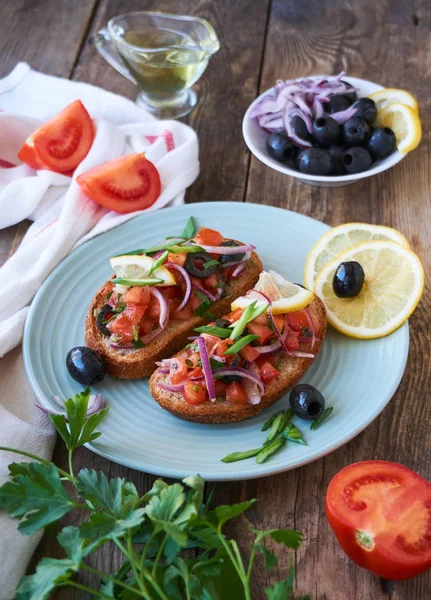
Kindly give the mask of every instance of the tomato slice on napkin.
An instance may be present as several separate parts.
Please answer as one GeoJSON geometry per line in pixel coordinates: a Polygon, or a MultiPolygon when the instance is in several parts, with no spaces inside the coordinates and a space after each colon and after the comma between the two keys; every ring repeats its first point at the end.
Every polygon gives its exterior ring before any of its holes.
{"type": "Polygon", "coordinates": [[[376,460],[356,463],[341,470],[330,482],[326,497],[326,516],[344,552],[357,564],[368,569],[383,578],[391,580],[402,580],[418,575],[431,567],[431,483],[409,469],[396,463],[376,460]]]}
{"type": "Polygon", "coordinates": [[[76,181],[87,196],[102,206],[119,213],[129,213],[150,207],[160,195],[161,187],[160,177],[157,168],[141,153],[121,157],[104,163],[78,176],[76,181]]]}
{"type": "Polygon", "coordinates": [[[94,126],[90,116],[81,101],[77,100],[73,102],[51,119],[45,123],[28,138],[18,153],[18,158],[31,167],[37,169],[43,168],[62,173],[74,170],[89,152],[95,136],[94,126]]]}

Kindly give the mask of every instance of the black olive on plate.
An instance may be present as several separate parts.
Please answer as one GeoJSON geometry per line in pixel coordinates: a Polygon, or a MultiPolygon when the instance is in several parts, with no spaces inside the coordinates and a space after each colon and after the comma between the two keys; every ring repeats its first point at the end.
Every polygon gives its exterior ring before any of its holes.
{"type": "Polygon", "coordinates": [[[299,418],[307,420],[315,420],[323,414],[325,407],[325,400],[322,394],[314,387],[308,384],[298,384],[291,390],[289,398],[290,405],[294,412],[299,418]]]}
{"type": "Polygon", "coordinates": [[[107,329],[105,321],[107,321],[113,314],[113,307],[108,304],[106,304],[98,311],[96,319],[96,325],[100,332],[104,335],[109,337],[112,333],[107,329]]]}
{"type": "Polygon", "coordinates": [[[220,318],[216,320],[214,326],[216,327],[225,329],[230,327],[231,323],[229,320],[221,318],[220,318]]]}
{"type": "Polygon", "coordinates": [[[374,120],[377,114],[377,108],[375,103],[372,99],[366,98],[361,98],[354,103],[353,108],[357,109],[354,116],[362,119],[371,124],[374,120]]]}
{"type": "Polygon", "coordinates": [[[354,103],[357,99],[357,94],[355,88],[351,84],[347,82],[342,80],[341,82],[345,84],[348,88],[352,90],[353,91],[349,91],[342,95],[349,101],[350,105],[354,103]]]}
{"type": "Polygon", "coordinates": [[[266,144],[267,150],[269,155],[276,160],[283,163],[289,163],[293,161],[298,151],[298,149],[288,138],[285,134],[273,132],[268,136],[266,144]]]}
{"type": "Polygon", "coordinates": [[[345,173],[342,161],[343,155],[344,157],[345,150],[342,146],[336,145],[330,145],[327,150],[331,155],[333,157],[334,163],[333,175],[341,175],[345,173]]]}
{"type": "Polygon", "coordinates": [[[300,138],[304,140],[313,141],[313,136],[308,130],[304,120],[299,116],[294,116],[291,122],[292,129],[295,134],[300,138]]]}
{"type": "Polygon", "coordinates": [[[360,146],[366,143],[369,137],[369,126],[364,119],[357,117],[352,117],[343,124],[343,139],[345,144],[350,147],[353,146],[360,146]]]}
{"type": "Polygon", "coordinates": [[[392,129],[388,128],[375,128],[369,139],[367,146],[368,151],[370,152],[374,159],[379,160],[383,159],[390,155],[395,150],[396,142],[396,138],[392,129]]]}
{"type": "Polygon", "coordinates": [[[371,166],[372,162],[372,158],[369,152],[365,148],[358,146],[354,146],[346,151],[343,156],[342,160],[343,166],[346,172],[350,174],[353,174],[365,171],[371,166]]]}
{"type": "Polygon", "coordinates": [[[342,298],[352,298],[358,296],[363,286],[365,278],[365,274],[361,265],[356,261],[348,261],[340,264],[336,269],[333,280],[333,290],[336,296],[342,298]]]}
{"type": "Polygon", "coordinates": [[[331,97],[328,102],[324,104],[325,111],[331,114],[343,111],[347,109],[352,103],[343,95],[339,94],[331,97]]]}
{"type": "Polygon", "coordinates": [[[72,378],[83,385],[90,386],[102,381],[105,377],[106,369],[105,364],[101,356],[95,351],[90,348],[84,346],[80,346],[71,349],[68,353],[66,359],[66,366],[69,373],[72,378]]]}
{"type": "Polygon", "coordinates": [[[315,140],[317,144],[323,147],[327,147],[332,144],[336,144],[340,141],[341,135],[341,127],[335,120],[328,116],[329,117],[321,117],[315,120],[313,125],[313,129],[315,140]]]}
{"type": "Polygon", "coordinates": [[[213,257],[208,253],[204,251],[198,251],[200,252],[187,253],[186,259],[183,267],[187,270],[190,275],[199,278],[204,278],[208,277],[214,273],[218,265],[214,264],[204,268],[204,264],[209,262],[213,260],[213,257]]]}
{"type": "Polygon", "coordinates": [[[334,161],[331,155],[328,151],[322,148],[308,148],[308,149],[301,151],[297,158],[299,171],[305,174],[318,175],[328,175],[332,173],[334,166],[334,161]]]}
{"type": "MultiPolygon", "coordinates": [[[[244,259],[245,255],[244,253],[239,253],[237,254],[223,254],[219,256],[219,260],[222,265],[225,266],[233,262],[238,262],[244,259]]],[[[223,242],[222,241],[221,246],[228,247],[238,247],[241,245],[236,242],[232,240],[227,240],[223,242]]]]}

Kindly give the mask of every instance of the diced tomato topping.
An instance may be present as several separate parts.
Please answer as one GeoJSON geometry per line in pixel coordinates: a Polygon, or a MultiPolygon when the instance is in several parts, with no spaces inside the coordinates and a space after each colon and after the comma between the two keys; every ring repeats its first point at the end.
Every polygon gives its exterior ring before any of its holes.
{"type": "Polygon", "coordinates": [[[203,369],[200,367],[196,367],[191,370],[193,371],[189,371],[188,376],[188,378],[195,378],[202,377],[203,375],[203,369]]]}
{"type": "Polygon", "coordinates": [[[236,309],[224,318],[228,320],[232,323],[236,322],[241,316],[243,312],[243,309],[241,308],[237,308],[239,309],[236,309]]]}
{"type": "Polygon", "coordinates": [[[188,304],[192,307],[193,311],[194,311],[200,306],[202,301],[201,300],[199,297],[192,293],[191,297],[188,304]]]}
{"type": "Polygon", "coordinates": [[[253,362],[260,357],[260,353],[254,348],[250,345],[248,345],[243,348],[239,352],[242,357],[248,362],[253,362]]]}
{"type": "Polygon", "coordinates": [[[257,324],[264,325],[269,325],[269,319],[267,315],[266,314],[262,314],[255,318],[253,322],[257,324]]]}
{"type": "Polygon", "coordinates": [[[149,287],[134,286],[130,288],[122,297],[121,301],[124,303],[131,303],[138,304],[143,307],[147,308],[149,304],[151,296],[149,287]]]}
{"type": "Polygon", "coordinates": [[[207,392],[205,384],[199,382],[187,381],[185,384],[183,393],[185,401],[190,405],[196,405],[201,404],[205,402],[207,398],[207,392]]]}
{"type": "Polygon", "coordinates": [[[156,321],[150,317],[146,315],[144,315],[141,319],[139,323],[139,331],[140,335],[145,335],[149,333],[153,330],[154,326],[156,323],[156,321]]]}
{"type": "Polygon", "coordinates": [[[224,382],[219,379],[215,379],[215,389],[216,395],[217,397],[224,396],[226,395],[226,391],[229,386],[230,385],[224,382]]]}
{"type": "Polygon", "coordinates": [[[215,274],[212,274],[212,275],[204,279],[204,284],[205,288],[213,288],[211,289],[217,288],[218,284],[218,280],[215,274]]]}
{"type": "Polygon", "coordinates": [[[147,307],[136,304],[127,304],[125,309],[122,314],[128,317],[132,325],[138,325],[146,310],[147,307]]]}
{"type": "Polygon", "coordinates": [[[281,333],[283,331],[285,320],[285,315],[274,315],[272,318],[275,324],[275,325],[281,333]]]}
{"type": "Polygon", "coordinates": [[[247,325],[248,330],[251,334],[259,336],[256,342],[260,345],[264,345],[270,341],[271,339],[275,337],[275,334],[268,325],[261,325],[253,321],[247,325]]]}
{"type": "Polygon", "coordinates": [[[123,312],[117,317],[111,321],[107,324],[107,328],[116,338],[118,342],[122,343],[126,343],[130,342],[133,338],[134,331],[133,330],[133,324],[128,316],[123,312]]]}
{"type": "Polygon", "coordinates": [[[229,403],[234,404],[248,404],[248,398],[240,382],[232,382],[228,387],[226,391],[226,399],[229,403]]]}
{"type": "Polygon", "coordinates": [[[117,292],[113,292],[107,302],[110,306],[115,307],[118,305],[118,294],[117,292]]]}
{"type": "Polygon", "coordinates": [[[170,371],[169,375],[170,377],[171,383],[175,385],[181,383],[186,380],[188,372],[188,367],[185,358],[180,357],[176,356],[171,359],[170,366],[170,371]]]}
{"type": "Polygon", "coordinates": [[[212,229],[206,228],[202,228],[194,239],[198,245],[215,246],[220,246],[222,242],[226,239],[217,231],[212,229]]]}
{"type": "Polygon", "coordinates": [[[310,329],[310,325],[309,320],[305,311],[301,310],[291,313],[287,313],[287,322],[289,326],[293,331],[302,332],[303,328],[310,329]]]}
{"type": "Polygon", "coordinates": [[[158,299],[153,296],[151,296],[151,297],[148,308],[146,314],[154,319],[158,318],[160,314],[160,305],[158,299]]]}
{"type": "Polygon", "coordinates": [[[260,369],[261,378],[264,383],[268,383],[279,376],[280,372],[277,368],[276,368],[268,361],[263,363],[260,369]]]}
{"type": "Polygon", "coordinates": [[[290,351],[297,350],[299,346],[299,332],[295,331],[293,331],[289,326],[288,329],[288,333],[286,339],[285,337],[285,342],[286,348],[290,351]]]}
{"type": "Polygon", "coordinates": [[[259,357],[256,361],[257,367],[261,368],[263,364],[267,362],[274,366],[276,366],[275,365],[279,359],[279,355],[277,352],[277,354],[267,357],[259,357]]]}
{"type": "Polygon", "coordinates": [[[197,352],[191,352],[189,356],[188,357],[188,361],[192,363],[191,368],[197,368],[200,363],[200,354],[197,352]]]}
{"type": "Polygon", "coordinates": [[[175,320],[183,320],[187,321],[193,318],[193,309],[188,302],[185,307],[179,312],[174,306],[179,306],[179,301],[173,301],[172,305],[171,314],[171,318],[175,320]]]}
{"type": "MultiPolygon", "coordinates": [[[[186,253],[180,253],[176,254],[172,253],[169,253],[166,263],[174,263],[183,266],[185,262],[187,255],[186,253]]],[[[176,273],[176,272],[177,271],[173,272],[176,273]]]]}

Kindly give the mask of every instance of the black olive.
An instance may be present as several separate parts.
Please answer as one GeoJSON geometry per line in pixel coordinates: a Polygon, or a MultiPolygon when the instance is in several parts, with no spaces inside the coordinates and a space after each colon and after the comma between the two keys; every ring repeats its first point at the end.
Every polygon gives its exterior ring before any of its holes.
{"type": "MultiPolygon", "coordinates": [[[[226,265],[232,262],[238,262],[244,259],[245,254],[226,254],[220,255],[219,260],[222,265],[226,265]]],[[[230,247],[237,247],[241,245],[232,240],[228,240],[221,243],[221,246],[230,247]]]]}
{"type": "Polygon", "coordinates": [[[385,158],[391,154],[395,150],[396,142],[396,138],[394,132],[389,128],[376,128],[371,135],[368,142],[367,149],[376,160],[380,160],[385,158]]]}
{"type": "Polygon", "coordinates": [[[71,349],[68,353],[66,359],[66,367],[71,377],[81,384],[89,386],[93,385],[103,380],[105,376],[106,370],[105,364],[101,356],[95,351],[90,348],[84,346],[80,346],[71,349]]]}
{"type": "Polygon", "coordinates": [[[343,111],[347,109],[351,104],[351,103],[345,96],[341,95],[335,95],[330,98],[328,102],[324,105],[325,111],[331,114],[343,111]]]}
{"type": "Polygon", "coordinates": [[[213,260],[213,258],[209,253],[202,251],[198,252],[188,253],[185,261],[184,266],[188,273],[193,276],[199,278],[204,278],[208,277],[214,273],[217,267],[218,266],[214,264],[206,268],[203,265],[208,262],[213,260]]]}
{"type": "Polygon", "coordinates": [[[357,109],[354,116],[362,119],[371,124],[374,120],[377,114],[377,108],[375,103],[372,99],[368,98],[361,98],[354,103],[353,108],[357,109]]]}
{"type": "Polygon", "coordinates": [[[336,175],[341,175],[345,173],[344,168],[342,163],[342,159],[345,152],[344,147],[337,145],[331,145],[327,150],[332,156],[334,161],[334,165],[333,174],[336,175]]]}
{"type": "Polygon", "coordinates": [[[318,175],[328,175],[333,171],[334,165],[334,161],[332,157],[324,148],[309,148],[301,151],[298,157],[298,164],[300,172],[307,174],[318,175]]]}
{"type": "Polygon", "coordinates": [[[343,139],[345,144],[349,147],[356,146],[360,146],[366,143],[369,137],[369,133],[370,129],[368,124],[364,119],[357,117],[352,117],[343,124],[343,139]]]}
{"type": "Polygon", "coordinates": [[[96,322],[97,327],[102,334],[109,337],[112,333],[107,329],[105,321],[109,318],[108,315],[114,313],[113,307],[106,303],[97,313],[96,322]]]}
{"type": "Polygon", "coordinates": [[[348,88],[352,90],[347,92],[343,95],[349,102],[351,104],[353,104],[357,99],[357,94],[355,88],[349,83],[343,80],[340,81],[345,84],[348,88]]]}
{"type": "Polygon", "coordinates": [[[344,262],[339,265],[335,272],[333,280],[333,290],[337,297],[344,298],[352,298],[357,296],[360,292],[363,286],[365,278],[365,274],[361,265],[356,261],[347,261],[349,262],[344,262]]]}
{"type": "Polygon", "coordinates": [[[221,328],[225,329],[230,327],[231,323],[230,321],[226,319],[220,318],[215,321],[215,327],[221,328]]]}
{"type": "Polygon", "coordinates": [[[325,400],[322,394],[314,387],[308,384],[298,384],[291,390],[289,398],[290,405],[294,412],[299,418],[307,420],[315,420],[322,415],[325,407],[325,400]]]}
{"type": "MultiPolygon", "coordinates": [[[[237,382],[242,380],[242,377],[238,375],[227,375],[221,378],[221,382],[228,383],[237,382]]],[[[239,358],[236,356],[233,360],[229,366],[234,368],[239,366],[239,358]]]]}
{"type": "Polygon", "coordinates": [[[327,147],[333,144],[336,144],[340,142],[341,134],[341,127],[335,120],[330,117],[320,117],[314,121],[313,127],[314,135],[317,144],[322,147],[327,147]]]}
{"type": "Polygon", "coordinates": [[[365,148],[358,146],[354,146],[345,152],[342,158],[342,162],[344,170],[348,173],[353,174],[365,171],[371,166],[372,162],[372,158],[369,152],[365,148]]]}
{"type": "Polygon", "coordinates": [[[294,159],[298,151],[298,149],[288,138],[284,133],[273,132],[268,136],[266,144],[268,154],[274,159],[283,163],[288,163],[294,159]]]}

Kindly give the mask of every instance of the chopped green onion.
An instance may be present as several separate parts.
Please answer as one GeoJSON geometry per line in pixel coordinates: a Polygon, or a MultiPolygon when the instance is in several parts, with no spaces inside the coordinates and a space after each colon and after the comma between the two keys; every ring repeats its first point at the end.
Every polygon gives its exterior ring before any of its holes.
{"type": "Polygon", "coordinates": [[[132,329],[133,331],[133,339],[134,341],[138,341],[139,337],[139,333],[138,328],[134,325],[132,329]]]}
{"type": "Polygon", "coordinates": [[[234,328],[233,329],[230,338],[234,340],[242,334],[244,330],[248,323],[252,321],[263,313],[269,307],[269,303],[257,305],[257,301],[254,301],[246,307],[239,320],[235,323],[230,326],[234,328]]]}
{"type": "Polygon", "coordinates": [[[106,300],[109,300],[113,293],[112,291],[111,291],[107,293],[105,297],[106,300]]]}
{"type": "Polygon", "coordinates": [[[97,318],[98,311],[96,307],[93,311],[93,316],[97,318]]]}
{"type": "Polygon", "coordinates": [[[190,217],[187,222],[184,230],[180,237],[187,239],[193,238],[195,234],[196,230],[196,228],[195,221],[193,217],[190,217]]]}
{"type": "Polygon", "coordinates": [[[130,279],[116,278],[111,280],[113,283],[128,286],[154,286],[164,283],[162,279],[149,278],[143,279],[130,279]]]}
{"type": "Polygon", "coordinates": [[[222,354],[227,355],[232,355],[236,354],[244,347],[253,341],[257,339],[260,336],[249,334],[244,337],[239,339],[227,350],[222,354]]]}
{"type": "Polygon", "coordinates": [[[200,326],[202,327],[195,328],[194,331],[201,333],[205,333],[217,336],[218,337],[224,339],[229,337],[230,335],[230,330],[225,328],[218,327],[212,326],[200,326]]]}
{"type": "Polygon", "coordinates": [[[246,459],[255,456],[257,456],[262,449],[263,448],[257,448],[259,449],[248,450],[250,451],[236,452],[232,453],[221,459],[222,462],[227,463],[233,462],[246,459]]]}
{"type": "Polygon", "coordinates": [[[136,349],[138,349],[144,347],[145,345],[139,338],[136,340],[132,340],[132,343],[136,349]]]}
{"type": "Polygon", "coordinates": [[[273,421],[266,438],[265,442],[265,446],[269,443],[281,433],[285,428],[291,416],[291,415],[286,412],[288,411],[284,411],[279,414],[276,417],[273,421]]]}
{"type": "Polygon", "coordinates": [[[323,414],[310,425],[310,430],[314,430],[318,428],[329,416],[332,412],[333,411],[333,407],[329,407],[324,410],[323,414]]]}
{"type": "Polygon", "coordinates": [[[261,464],[268,458],[277,452],[281,447],[285,445],[286,441],[284,438],[279,437],[268,444],[261,449],[256,458],[256,463],[261,464]]]}
{"type": "Polygon", "coordinates": [[[200,389],[198,385],[197,384],[193,384],[192,387],[192,391],[196,393],[199,392],[199,388],[200,389]]]}
{"type": "Polygon", "coordinates": [[[203,247],[196,245],[173,245],[169,247],[169,252],[174,253],[194,253],[198,252],[203,251],[203,247]]]}
{"type": "Polygon", "coordinates": [[[166,249],[161,256],[157,259],[154,262],[147,275],[147,277],[150,277],[154,272],[157,269],[165,262],[168,257],[169,253],[166,249]]]}
{"type": "Polygon", "coordinates": [[[208,261],[203,264],[204,269],[207,269],[213,266],[217,266],[221,264],[220,263],[218,260],[214,259],[208,261]]]}
{"type": "Polygon", "coordinates": [[[298,428],[294,425],[292,423],[288,423],[284,430],[281,432],[281,436],[290,441],[304,445],[307,445],[307,442],[303,439],[302,434],[298,428]]]}

